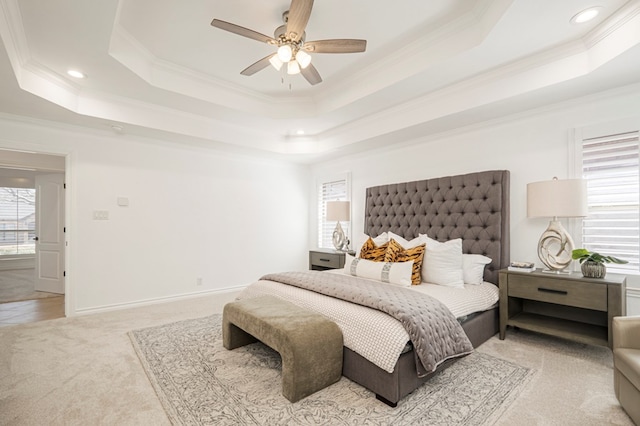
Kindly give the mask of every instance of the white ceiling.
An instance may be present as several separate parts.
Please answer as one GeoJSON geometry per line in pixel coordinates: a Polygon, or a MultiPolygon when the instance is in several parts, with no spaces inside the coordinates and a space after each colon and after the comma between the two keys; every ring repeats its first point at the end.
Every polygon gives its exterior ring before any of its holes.
{"type": "Polygon", "coordinates": [[[313,63],[325,81],[311,87],[301,75],[289,76],[270,67],[248,78],[239,74],[242,69],[274,51],[274,47],[211,27],[210,22],[215,17],[271,36],[291,3],[287,0],[192,0],[180,2],[173,0],[0,0],[0,34],[5,49],[0,50],[0,112],[109,130],[116,124],[124,133],[245,151],[261,150],[305,161],[391,144],[563,100],[640,82],[640,0],[407,0],[399,2],[321,0],[315,3],[306,31],[308,39],[352,38],[367,39],[367,51],[355,54],[313,54],[313,63]],[[572,15],[593,5],[603,6],[596,20],[580,25],[569,22],[572,15]],[[77,81],[65,74],[70,67],[85,72],[88,78],[77,81]]]}

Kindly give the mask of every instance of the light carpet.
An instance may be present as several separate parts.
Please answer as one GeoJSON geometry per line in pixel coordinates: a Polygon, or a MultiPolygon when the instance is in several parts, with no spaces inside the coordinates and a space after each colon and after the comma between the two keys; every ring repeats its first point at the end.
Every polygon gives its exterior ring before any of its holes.
{"type": "Polygon", "coordinates": [[[296,403],[291,403],[281,395],[281,359],[277,352],[258,342],[232,351],[222,348],[221,316],[217,314],[209,317],[178,322],[131,332],[130,336],[140,359],[172,423],[189,425],[210,424],[222,425],[329,424],[360,424],[364,421],[372,425],[411,425],[418,424],[441,425],[473,425],[490,423],[502,413],[525,386],[531,376],[531,370],[508,361],[476,351],[433,377],[424,385],[400,402],[394,409],[376,400],[371,392],[343,377],[339,382],[296,403]]]}
{"type": "MultiPolygon", "coordinates": [[[[224,305],[236,299],[238,292],[227,292],[160,304],[12,326],[0,327],[0,425],[25,426],[147,425],[162,426],[171,424],[138,358],[128,335],[130,331],[221,313],[224,305]]],[[[535,372],[529,382],[496,422],[489,420],[485,423],[497,426],[529,425],[594,426],[611,425],[634,426],[618,404],[613,389],[613,365],[611,352],[608,348],[581,344],[525,331],[516,332],[510,328],[504,341],[493,337],[479,347],[476,351],[529,368],[535,372]]],[[[420,424],[420,418],[416,418],[415,424],[420,424]]]]}
{"type": "Polygon", "coordinates": [[[32,267],[31,269],[22,269],[0,270],[0,303],[6,303],[27,300],[39,299],[60,296],[60,294],[38,291],[34,289],[35,271],[32,267]]]}

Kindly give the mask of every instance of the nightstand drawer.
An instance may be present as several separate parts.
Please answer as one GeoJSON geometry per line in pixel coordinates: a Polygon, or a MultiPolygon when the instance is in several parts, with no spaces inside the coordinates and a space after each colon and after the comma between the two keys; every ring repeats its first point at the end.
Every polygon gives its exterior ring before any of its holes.
{"type": "Polygon", "coordinates": [[[557,304],[601,311],[607,311],[608,307],[607,292],[607,285],[596,285],[577,282],[555,278],[538,278],[534,280],[529,279],[526,275],[518,275],[514,274],[509,276],[508,296],[557,304]]]}
{"type": "Polygon", "coordinates": [[[343,263],[344,254],[319,252],[310,251],[310,263],[312,266],[316,266],[333,269],[337,269],[343,267],[343,263]]]}

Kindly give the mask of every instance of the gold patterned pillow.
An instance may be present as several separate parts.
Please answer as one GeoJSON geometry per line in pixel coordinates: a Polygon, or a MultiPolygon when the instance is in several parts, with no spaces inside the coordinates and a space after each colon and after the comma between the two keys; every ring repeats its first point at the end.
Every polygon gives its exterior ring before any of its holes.
{"type": "Polygon", "coordinates": [[[419,285],[421,282],[421,271],[426,245],[426,243],[413,248],[408,249],[404,249],[398,242],[391,238],[388,245],[384,260],[386,262],[402,262],[413,261],[412,281],[412,285],[419,285]]]}
{"type": "Polygon", "coordinates": [[[388,243],[378,246],[374,242],[370,237],[365,242],[361,248],[359,257],[363,259],[374,261],[381,262],[385,261],[385,255],[388,247],[388,243]]]}

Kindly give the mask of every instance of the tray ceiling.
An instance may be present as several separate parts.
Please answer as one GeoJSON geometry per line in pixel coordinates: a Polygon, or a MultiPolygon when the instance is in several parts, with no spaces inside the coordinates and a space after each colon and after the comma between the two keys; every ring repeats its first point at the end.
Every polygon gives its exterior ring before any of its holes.
{"type": "Polygon", "coordinates": [[[609,0],[603,3],[599,17],[580,26],[569,21],[576,13],[594,5],[590,0],[440,0],[374,4],[364,0],[315,2],[307,28],[307,39],[346,38],[367,39],[367,51],[354,54],[312,54],[312,62],[325,81],[312,87],[299,75],[291,76],[269,67],[250,77],[239,75],[242,69],[274,51],[274,47],[211,27],[212,18],[224,20],[270,35],[282,22],[282,13],[289,8],[289,1],[217,0],[178,2],[170,0],[103,0],[94,3],[81,0],[0,0],[0,34],[5,48],[0,55],[1,84],[0,112],[139,135],[249,151],[266,151],[295,158],[311,159],[399,142],[529,108],[640,82],[640,1],[609,0]],[[88,76],[80,81],[65,74],[72,67],[88,76]]]}

